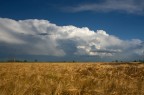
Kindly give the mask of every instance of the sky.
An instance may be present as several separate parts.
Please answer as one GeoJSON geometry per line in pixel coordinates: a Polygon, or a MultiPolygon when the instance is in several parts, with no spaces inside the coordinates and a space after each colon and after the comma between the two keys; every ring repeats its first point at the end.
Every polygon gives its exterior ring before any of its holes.
{"type": "Polygon", "coordinates": [[[94,61],[115,61],[113,60],[129,61],[143,59],[144,53],[143,54],[144,48],[144,0],[0,0],[0,60],[5,60],[14,58],[21,59],[25,59],[32,60],[36,59],[40,61],[94,61]]]}

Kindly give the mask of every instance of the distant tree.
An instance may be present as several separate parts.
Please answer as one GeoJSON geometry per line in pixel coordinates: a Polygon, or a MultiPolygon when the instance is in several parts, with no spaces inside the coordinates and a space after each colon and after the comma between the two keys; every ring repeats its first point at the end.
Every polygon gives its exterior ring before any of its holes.
{"type": "Polygon", "coordinates": [[[137,62],[137,60],[135,60],[132,62],[137,62]]]}
{"type": "Polygon", "coordinates": [[[24,60],[24,62],[27,62],[27,60],[24,60]]]}
{"type": "Polygon", "coordinates": [[[38,60],[36,59],[33,61],[38,62],[38,60]]]}

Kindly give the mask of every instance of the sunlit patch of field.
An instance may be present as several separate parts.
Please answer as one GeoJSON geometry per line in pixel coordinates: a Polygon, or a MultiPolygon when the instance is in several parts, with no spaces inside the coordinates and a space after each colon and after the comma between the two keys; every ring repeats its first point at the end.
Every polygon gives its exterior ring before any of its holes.
{"type": "Polygon", "coordinates": [[[144,95],[144,64],[136,63],[127,63],[129,64],[123,63],[71,63],[21,63],[1,63],[0,66],[0,95],[144,95]]]}

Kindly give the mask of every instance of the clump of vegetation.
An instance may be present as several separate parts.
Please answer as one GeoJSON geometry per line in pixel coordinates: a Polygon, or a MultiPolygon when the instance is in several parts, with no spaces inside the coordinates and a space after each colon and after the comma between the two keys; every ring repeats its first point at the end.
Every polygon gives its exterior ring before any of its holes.
{"type": "Polygon", "coordinates": [[[26,64],[28,63],[12,63],[2,64],[1,62],[0,67],[0,95],[144,95],[144,64],[134,63],[127,63],[123,64],[119,63],[95,63],[97,64],[89,63],[66,63],[68,64],[62,63],[32,63],[26,64]]]}

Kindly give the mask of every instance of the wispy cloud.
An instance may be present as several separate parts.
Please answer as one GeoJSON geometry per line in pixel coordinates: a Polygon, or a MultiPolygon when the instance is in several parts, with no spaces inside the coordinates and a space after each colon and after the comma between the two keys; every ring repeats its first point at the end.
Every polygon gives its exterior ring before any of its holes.
{"type": "Polygon", "coordinates": [[[94,3],[80,4],[74,6],[70,6],[67,8],[66,9],[67,11],[72,10],[69,12],[76,12],[87,11],[102,12],[121,12],[125,13],[138,14],[143,14],[144,12],[144,1],[142,0],[103,0],[103,2],[98,3],[92,2],[94,3]]]}
{"type": "Polygon", "coordinates": [[[119,56],[125,57],[130,56],[137,56],[142,55],[142,51],[144,50],[144,46],[143,41],[139,40],[140,39],[124,40],[118,38],[118,37],[111,35],[105,32],[107,31],[101,30],[93,31],[86,27],[78,28],[80,27],[72,26],[73,25],[67,26],[58,26],[46,20],[36,20],[38,19],[21,20],[17,21],[15,20],[4,18],[0,18],[0,54],[4,53],[9,54],[19,54],[24,55],[22,54],[29,55],[39,55],[60,56],[70,56],[68,55],[75,56],[89,56],[93,57],[94,56],[105,57],[116,58],[119,56]]]}

